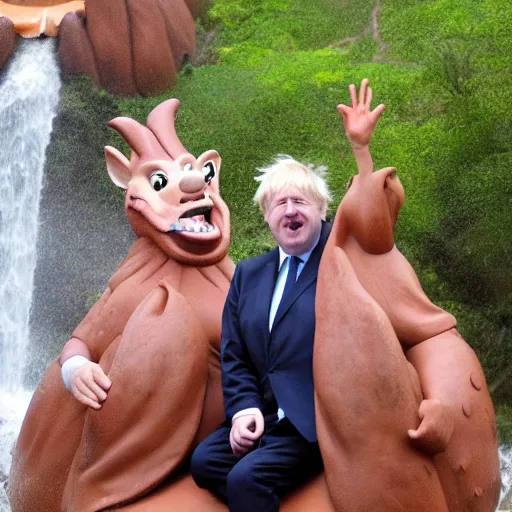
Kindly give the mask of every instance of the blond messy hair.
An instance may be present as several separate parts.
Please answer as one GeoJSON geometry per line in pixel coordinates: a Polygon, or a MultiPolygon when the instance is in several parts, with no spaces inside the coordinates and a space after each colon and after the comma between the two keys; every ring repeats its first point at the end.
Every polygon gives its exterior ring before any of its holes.
{"type": "Polygon", "coordinates": [[[325,179],[327,167],[323,165],[316,167],[310,164],[302,164],[291,157],[287,155],[278,155],[275,159],[273,163],[266,167],[256,169],[261,174],[253,178],[260,183],[253,199],[255,203],[259,205],[261,211],[265,214],[269,204],[276,193],[281,191],[288,187],[293,187],[298,189],[313,201],[321,211],[322,219],[325,220],[328,206],[331,200],[331,195],[325,179]]]}

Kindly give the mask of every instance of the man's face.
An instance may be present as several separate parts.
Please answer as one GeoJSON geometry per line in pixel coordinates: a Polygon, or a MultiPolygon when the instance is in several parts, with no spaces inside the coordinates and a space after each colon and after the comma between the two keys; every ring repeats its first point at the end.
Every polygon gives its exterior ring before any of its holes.
{"type": "Polygon", "coordinates": [[[294,187],[285,190],[277,191],[270,199],[264,216],[278,245],[289,255],[299,255],[310,250],[319,236],[321,229],[322,211],[314,200],[302,191],[294,187]]]}

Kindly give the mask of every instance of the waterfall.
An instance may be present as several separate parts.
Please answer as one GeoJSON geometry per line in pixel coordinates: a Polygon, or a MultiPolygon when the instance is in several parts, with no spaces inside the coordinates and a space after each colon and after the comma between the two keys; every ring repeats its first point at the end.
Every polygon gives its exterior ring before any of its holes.
{"type": "Polygon", "coordinates": [[[3,484],[9,472],[12,448],[30,399],[32,392],[23,389],[23,375],[25,359],[29,345],[29,317],[36,260],[36,245],[39,208],[46,148],[50,140],[52,121],[56,114],[59,97],[60,79],[55,49],[56,41],[52,39],[21,41],[7,69],[3,71],[0,87],[0,511],[9,510],[3,484]]]}
{"type": "Polygon", "coordinates": [[[502,490],[500,500],[503,504],[503,508],[510,508],[512,504],[512,446],[505,447],[501,445],[500,450],[500,464],[502,480],[502,490]]]}

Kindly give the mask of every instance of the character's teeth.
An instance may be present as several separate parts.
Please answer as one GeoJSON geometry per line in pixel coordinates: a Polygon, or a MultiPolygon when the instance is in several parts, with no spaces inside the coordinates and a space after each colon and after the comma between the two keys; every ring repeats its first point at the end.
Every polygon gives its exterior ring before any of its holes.
{"type": "Polygon", "coordinates": [[[214,227],[213,226],[209,224],[207,227],[207,231],[210,232],[214,230],[214,227]]]}
{"type": "Polygon", "coordinates": [[[179,222],[175,223],[174,223],[169,230],[169,232],[174,231],[184,231],[185,229],[184,225],[183,227],[179,222]]]}
{"type": "Polygon", "coordinates": [[[199,233],[201,230],[201,226],[198,224],[197,223],[194,227],[194,231],[195,233],[199,233]]]}

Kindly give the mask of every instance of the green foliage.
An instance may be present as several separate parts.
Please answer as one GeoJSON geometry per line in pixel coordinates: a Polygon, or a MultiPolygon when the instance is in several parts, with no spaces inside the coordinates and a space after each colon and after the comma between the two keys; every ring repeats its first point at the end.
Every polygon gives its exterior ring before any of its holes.
{"type": "Polygon", "coordinates": [[[101,194],[109,200],[119,201],[122,206],[122,197],[117,194],[112,195],[113,188],[106,172],[103,149],[108,143],[110,134],[105,123],[119,114],[114,98],[104,91],[98,91],[88,77],[81,77],[65,82],[61,90],[61,97],[59,107],[59,113],[53,125],[52,142],[49,148],[48,155],[47,167],[52,169],[52,174],[58,174],[62,176],[63,188],[79,188],[81,183],[87,183],[94,182],[98,184],[101,194]]]}
{"type": "Polygon", "coordinates": [[[216,0],[210,12],[209,24],[221,24],[224,28],[219,42],[220,46],[232,48],[247,42],[254,46],[281,51],[305,50],[323,48],[362,31],[369,23],[374,1],[365,1],[348,0],[343,2],[329,0],[216,0]]]}
{"type": "Polygon", "coordinates": [[[498,432],[500,444],[504,444],[508,446],[512,446],[512,406],[506,406],[502,405],[497,407],[496,411],[498,432]]]}

